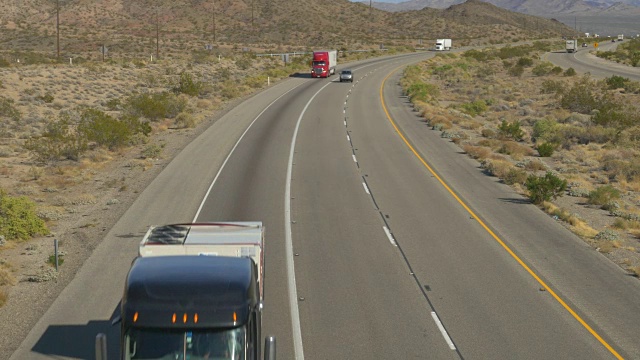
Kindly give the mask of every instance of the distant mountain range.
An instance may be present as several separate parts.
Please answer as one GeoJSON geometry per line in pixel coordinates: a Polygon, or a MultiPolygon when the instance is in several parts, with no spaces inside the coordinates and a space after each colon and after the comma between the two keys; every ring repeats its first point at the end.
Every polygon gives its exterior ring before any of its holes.
{"type": "MultiPolygon", "coordinates": [[[[609,0],[484,0],[487,2],[502,8],[513,11],[533,15],[546,16],[556,14],[583,16],[594,15],[601,13],[606,13],[612,15],[640,15],[640,0],[621,0],[617,1],[609,0]]],[[[393,12],[419,10],[426,7],[442,9],[465,2],[465,0],[388,0],[386,1],[375,1],[371,3],[373,7],[383,10],[393,12]]],[[[351,0],[368,4],[371,0],[351,0]]]]}

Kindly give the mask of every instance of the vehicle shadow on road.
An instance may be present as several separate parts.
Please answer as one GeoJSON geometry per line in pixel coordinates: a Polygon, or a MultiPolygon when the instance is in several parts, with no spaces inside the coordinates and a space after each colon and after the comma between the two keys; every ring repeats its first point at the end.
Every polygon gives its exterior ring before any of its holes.
{"type": "Polygon", "coordinates": [[[310,73],[303,73],[297,72],[289,75],[289,77],[300,78],[312,78],[310,73]]]}
{"type": "Polygon", "coordinates": [[[112,321],[120,314],[120,305],[119,303],[109,320],[90,320],[87,324],[69,325],[50,325],[38,341],[31,350],[37,353],[53,356],[61,356],[82,359],[94,359],[96,355],[95,348],[96,337],[98,333],[103,333],[107,335],[107,353],[108,359],[119,359],[119,338],[120,328],[119,323],[112,325],[112,321]]]}

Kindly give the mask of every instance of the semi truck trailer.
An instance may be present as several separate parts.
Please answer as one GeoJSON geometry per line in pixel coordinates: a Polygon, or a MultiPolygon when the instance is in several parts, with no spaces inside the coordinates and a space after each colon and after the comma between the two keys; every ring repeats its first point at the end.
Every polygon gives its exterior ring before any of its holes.
{"type": "Polygon", "coordinates": [[[578,47],[578,45],[577,40],[573,39],[571,40],[566,40],[566,43],[565,48],[567,53],[573,53],[577,51],[578,47]]]}
{"type": "Polygon", "coordinates": [[[335,74],[337,63],[337,50],[323,50],[321,51],[314,51],[313,54],[312,64],[311,75],[314,78],[318,77],[322,78],[326,78],[334,74],[335,74]]]}
{"type": "MultiPolygon", "coordinates": [[[[275,360],[275,337],[265,337],[264,354],[261,347],[264,273],[264,229],[261,222],[226,222],[222,223],[204,223],[176,224],[150,227],[140,243],[138,256],[134,260],[127,276],[120,308],[120,317],[115,321],[120,323],[120,360],[146,359],[239,359],[243,360],[256,359],[275,360]]],[[[96,341],[96,355],[107,352],[98,348],[102,342],[96,341]]]]}
{"type": "Polygon", "coordinates": [[[452,40],[450,39],[437,39],[435,45],[435,51],[446,51],[451,50],[452,44],[452,40]]]}

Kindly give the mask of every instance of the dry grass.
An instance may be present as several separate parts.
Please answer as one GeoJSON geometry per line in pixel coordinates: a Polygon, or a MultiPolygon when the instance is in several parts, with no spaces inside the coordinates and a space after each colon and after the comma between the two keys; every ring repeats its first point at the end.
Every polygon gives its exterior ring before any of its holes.
{"type": "Polygon", "coordinates": [[[0,265],[0,286],[13,285],[15,285],[17,281],[16,281],[15,277],[11,274],[10,269],[5,265],[7,264],[4,264],[0,265]]]}
{"type": "Polygon", "coordinates": [[[503,179],[508,175],[511,170],[515,168],[513,164],[509,161],[503,158],[496,159],[488,158],[484,163],[484,167],[488,173],[499,178],[503,179]]]}
{"type": "Polygon", "coordinates": [[[611,253],[612,251],[621,247],[621,243],[622,242],[618,241],[600,240],[602,241],[596,241],[595,246],[596,244],[596,249],[600,252],[606,254],[611,253]]]}
{"type": "Polygon", "coordinates": [[[467,144],[466,144],[462,146],[463,150],[470,156],[475,159],[482,160],[489,158],[492,152],[490,148],[483,146],[475,146],[467,144]]]}

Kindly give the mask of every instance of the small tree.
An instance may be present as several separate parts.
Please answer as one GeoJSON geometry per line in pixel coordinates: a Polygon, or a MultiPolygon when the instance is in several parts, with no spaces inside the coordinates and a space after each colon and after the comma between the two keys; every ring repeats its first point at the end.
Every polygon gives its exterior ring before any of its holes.
{"type": "Polygon", "coordinates": [[[520,127],[520,122],[516,120],[515,122],[509,123],[504,119],[501,124],[498,128],[500,135],[504,137],[511,138],[518,141],[522,140],[524,135],[524,131],[520,127]]]}
{"type": "Polygon", "coordinates": [[[600,205],[604,206],[608,205],[615,200],[619,199],[621,195],[619,190],[610,185],[604,185],[599,187],[594,190],[589,192],[588,199],[588,204],[600,205]]]}
{"type": "Polygon", "coordinates": [[[548,157],[552,156],[555,149],[555,145],[551,143],[541,143],[537,148],[538,152],[541,157],[548,157]]]}
{"type": "Polygon", "coordinates": [[[550,201],[552,198],[555,199],[563,194],[567,187],[567,181],[561,179],[552,173],[548,172],[543,176],[530,175],[526,181],[526,186],[529,192],[529,199],[535,204],[540,204],[545,201],[550,201]]]}

